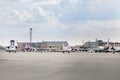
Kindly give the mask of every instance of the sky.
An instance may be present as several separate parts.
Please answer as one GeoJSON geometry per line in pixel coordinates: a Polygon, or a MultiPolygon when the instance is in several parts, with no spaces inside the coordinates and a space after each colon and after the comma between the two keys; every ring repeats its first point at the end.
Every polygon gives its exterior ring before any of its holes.
{"type": "Polygon", "coordinates": [[[78,45],[82,44],[87,41],[94,41],[97,39],[102,39],[103,41],[107,41],[109,37],[111,42],[120,42],[120,4],[119,6],[120,0],[0,0],[0,45],[4,46],[9,45],[9,40],[14,40],[18,42],[29,42],[29,29],[31,28],[33,29],[32,37],[33,35],[32,41],[36,42],[47,41],[68,41],[70,45],[78,45]]]}

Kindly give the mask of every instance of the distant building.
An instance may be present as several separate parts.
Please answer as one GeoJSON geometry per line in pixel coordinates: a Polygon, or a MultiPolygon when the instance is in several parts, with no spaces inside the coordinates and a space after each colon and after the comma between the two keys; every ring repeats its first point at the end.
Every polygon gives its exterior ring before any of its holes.
{"type": "Polygon", "coordinates": [[[63,46],[68,46],[69,45],[67,41],[43,41],[40,48],[43,49],[45,49],[49,51],[59,51],[63,50],[63,46]]]}
{"type": "MultiPolygon", "coordinates": [[[[41,42],[31,42],[31,46],[37,49],[51,51],[59,51],[63,50],[63,45],[66,46],[68,46],[69,45],[67,41],[45,41],[41,42]]],[[[18,51],[19,50],[20,50],[24,49],[27,43],[28,42],[17,42],[18,51]]],[[[30,44],[30,43],[29,42],[29,44],[30,44]]]]}
{"type": "Polygon", "coordinates": [[[83,45],[75,45],[74,47],[78,49],[83,45]]]}
{"type": "Polygon", "coordinates": [[[86,42],[83,46],[87,48],[95,48],[97,45],[97,43],[95,42],[86,42]]]}
{"type": "MultiPolygon", "coordinates": [[[[86,43],[82,45],[85,47],[90,48],[95,48],[101,46],[106,46],[108,43],[108,42],[104,42],[101,40],[100,40],[96,42],[92,42],[88,41],[90,42],[84,42],[86,43]]],[[[120,47],[120,43],[118,42],[109,42],[109,45],[109,46],[114,47],[120,47]]]]}
{"type": "MultiPolygon", "coordinates": [[[[111,42],[110,41],[109,46],[116,47],[120,47],[120,42],[111,42]]],[[[107,45],[107,42],[103,42],[103,46],[107,45]]]]}
{"type": "MultiPolygon", "coordinates": [[[[21,50],[25,48],[26,44],[28,44],[28,42],[17,42],[17,46],[18,50],[21,50]]],[[[31,42],[31,46],[37,49],[39,49],[41,44],[41,42],[31,42]]],[[[29,42],[29,44],[30,44],[30,43],[29,42]]]]}

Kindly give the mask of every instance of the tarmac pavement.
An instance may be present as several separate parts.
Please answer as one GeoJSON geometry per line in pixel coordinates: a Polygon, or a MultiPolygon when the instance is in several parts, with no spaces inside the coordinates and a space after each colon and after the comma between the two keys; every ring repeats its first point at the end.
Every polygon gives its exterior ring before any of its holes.
{"type": "Polygon", "coordinates": [[[68,53],[70,54],[66,53],[37,53],[39,52],[32,53],[34,52],[28,53],[24,52],[14,53],[9,53],[3,52],[1,53],[0,54],[0,80],[120,80],[120,54],[104,53],[68,53]]]}

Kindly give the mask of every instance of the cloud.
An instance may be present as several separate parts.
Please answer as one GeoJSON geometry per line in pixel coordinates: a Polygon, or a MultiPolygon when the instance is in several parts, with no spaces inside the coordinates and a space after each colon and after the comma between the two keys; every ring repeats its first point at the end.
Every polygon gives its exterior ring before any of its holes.
{"type": "Polygon", "coordinates": [[[120,20],[115,20],[101,21],[89,20],[91,21],[82,21],[74,23],[68,24],[69,28],[68,26],[65,31],[67,31],[63,34],[66,35],[68,38],[69,36],[71,40],[73,35],[74,37],[74,39],[77,40],[77,39],[82,40],[80,39],[87,40],[95,40],[93,39],[97,38],[101,39],[106,40],[106,38],[110,38],[115,41],[116,38],[114,37],[117,37],[117,40],[120,40],[119,35],[120,29],[119,25],[120,27],[120,20]]]}
{"type": "Polygon", "coordinates": [[[14,10],[12,11],[13,13],[14,14],[18,17],[21,22],[25,22],[27,20],[31,19],[33,17],[26,11],[21,11],[21,12],[17,10],[14,10]]]}
{"type": "Polygon", "coordinates": [[[26,36],[30,34],[25,34],[28,32],[23,30],[29,30],[30,27],[33,27],[34,34],[35,40],[41,40],[41,38],[49,40],[56,39],[63,40],[67,40],[71,42],[72,43],[76,43],[83,42],[80,40],[91,40],[97,38],[105,39],[109,37],[113,38],[112,39],[116,38],[114,39],[120,40],[119,36],[120,32],[119,29],[120,31],[119,25],[120,27],[120,12],[119,8],[120,8],[119,2],[120,2],[119,0],[72,0],[0,0],[0,22],[1,20],[0,26],[6,26],[4,27],[6,28],[2,27],[1,30],[2,28],[0,37],[1,36],[10,36],[2,39],[8,40],[12,38],[11,37],[15,39],[26,40],[26,36]],[[19,33],[15,34],[16,33],[14,29],[13,31],[14,28],[20,30],[19,33]],[[3,31],[11,32],[8,34],[3,34],[2,35],[3,31]],[[22,37],[20,37],[18,39],[18,35],[22,37]],[[24,36],[24,37],[21,36],[25,35],[24,36]],[[13,36],[14,34],[14,38],[13,36]]]}
{"type": "Polygon", "coordinates": [[[33,0],[18,0],[21,2],[33,2],[33,0]]]}
{"type": "Polygon", "coordinates": [[[85,29],[87,30],[91,29],[97,31],[99,31],[101,28],[101,30],[105,29],[107,31],[106,29],[108,29],[109,32],[110,29],[115,30],[113,29],[118,30],[120,27],[119,28],[120,24],[120,20],[109,20],[103,21],[91,20],[87,20],[85,21],[81,21],[69,24],[68,25],[70,26],[66,28],[68,29],[70,27],[74,28],[79,31],[83,31],[82,30],[85,31],[85,29]],[[83,30],[83,29],[84,29],[84,30],[83,30]]]}
{"type": "MultiPolygon", "coordinates": [[[[120,8],[120,5],[118,4],[120,2],[119,0],[114,0],[114,1],[113,0],[109,0],[109,1],[108,0],[91,0],[91,1],[88,1],[88,3],[87,3],[87,9],[88,9],[90,15],[91,14],[92,15],[93,14],[93,15],[97,15],[98,17],[99,15],[103,15],[103,16],[106,14],[108,15],[111,15],[111,14],[114,15],[114,18],[115,16],[118,16],[119,11],[120,13],[119,8],[120,8]]],[[[119,15],[120,15],[120,14],[119,15]]]]}
{"type": "Polygon", "coordinates": [[[41,5],[35,4],[34,3],[33,9],[34,9],[36,13],[37,11],[39,15],[45,17],[48,15],[43,9],[41,5]]]}
{"type": "Polygon", "coordinates": [[[83,0],[67,0],[68,2],[72,4],[75,3],[75,4],[80,3],[82,4],[83,2],[83,0]]]}

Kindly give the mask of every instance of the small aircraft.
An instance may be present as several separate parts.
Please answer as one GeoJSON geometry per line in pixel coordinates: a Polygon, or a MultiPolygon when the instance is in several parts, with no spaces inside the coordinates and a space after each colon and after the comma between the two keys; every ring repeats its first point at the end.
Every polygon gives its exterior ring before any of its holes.
{"type": "Polygon", "coordinates": [[[33,47],[29,44],[31,43],[26,43],[26,45],[24,49],[21,51],[26,52],[35,52],[36,50],[37,49],[33,47]]]}
{"type": "Polygon", "coordinates": [[[113,53],[118,52],[120,52],[120,47],[113,47],[111,48],[113,53]]]}
{"type": "Polygon", "coordinates": [[[107,52],[109,50],[109,46],[100,46],[94,50],[96,51],[94,52],[107,52]]]}
{"type": "Polygon", "coordinates": [[[14,45],[15,41],[14,40],[10,40],[10,46],[7,46],[6,48],[6,52],[17,52],[17,46],[14,45]]]}
{"type": "Polygon", "coordinates": [[[25,49],[26,51],[30,51],[31,49],[31,47],[29,43],[26,43],[25,49]]]}
{"type": "Polygon", "coordinates": [[[63,43],[63,53],[66,52],[71,53],[69,52],[73,51],[73,47],[71,46],[65,46],[63,43]]]}
{"type": "Polygon", "coordinates": [[[97,52],[109,52],[110,48],[111,50],[109,43],[109,38],[108,41],[106,45],[104,46],[98,46],[97,49],[96,47],[94,51],[97,52]]]}

